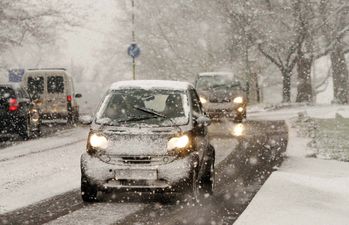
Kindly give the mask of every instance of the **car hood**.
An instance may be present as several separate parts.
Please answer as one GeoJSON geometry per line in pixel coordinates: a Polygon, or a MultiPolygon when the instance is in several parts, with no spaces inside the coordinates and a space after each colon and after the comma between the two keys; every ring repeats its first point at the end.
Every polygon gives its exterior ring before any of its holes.
{"type": "Polygon", "coordinates": [[[220,103],[227,102],[231,102],[234,98],[238,96],[242,96],[242,95],[241,91],[237,90],[218,90],[212,89],[214,90],[206,91],[199,91],[199,95],[205,98],[210,102],[220,103]]]}
{"type": "Polygon", "coordinates": [[[175,128],[171,128],[149,129],[131,128],[123,129],[111,129],[103,130],[103,134],[108,138],[109,143],[108,147],[105,152],[109,155],[122,156],[127,155],[132,156],[136,156],[167,155],[167,144],[170,138],[175,136],[179,133],[183,132],[183,130],[179,128],[175,128]]]}

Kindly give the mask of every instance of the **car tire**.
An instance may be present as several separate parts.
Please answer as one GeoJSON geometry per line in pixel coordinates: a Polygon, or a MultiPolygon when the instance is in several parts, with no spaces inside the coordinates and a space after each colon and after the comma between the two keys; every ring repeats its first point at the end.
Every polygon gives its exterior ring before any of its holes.
{"type": "Polygon", "coordinates": [[[211,161],[207,162],[207,165],[205,173],[202,177],[200,183],[200,193],[204,195],[208,194],[211,195],[213,194],[215,178],[214,169],[214,164],[213,160],[209,160],[211,161]]]}
{"type": "Polygon", "coordinates": [[[201,193],[205,195],[207,194],[212,195],[213,193],[215,181],[215,173],[214,168],[215,158],[215,154],[214,147],[211,145],[210,144],[208,154],[209,152],[209,158],[206,162],[205,172],[202,177],[200,181],[201,193]]]}
{"type": "Polygon", "coordinates": [[[31,128],[30,119],[29,117],[22,119],[20,124],[19,125],[19,135],[22,139],[27,140],[31,138],[32,134],[31,128]]]}
{"type": "Polygon", "coordinates": [[[86,202],[93,202],[97,201],[97,193],[98,191],[96,186],[91,184],[86,177],[82,176],[81,179],[81,196],[83,201],[86,202]]]}

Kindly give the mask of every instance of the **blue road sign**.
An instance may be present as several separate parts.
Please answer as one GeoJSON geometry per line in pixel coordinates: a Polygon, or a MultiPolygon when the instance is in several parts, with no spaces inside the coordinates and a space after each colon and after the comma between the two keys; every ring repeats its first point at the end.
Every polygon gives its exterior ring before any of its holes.
{"type": "Polygon", "coordinates": [[[140,49],[136,43],[132,43],[128,48],[127,51],[129,56],[133,58],[137,58],[140,54],[141,50],[140,52],[140,49]]]}
{"type": "Polygon", "coordinates": [[[21,82],[22,80],[23,74],[24,76],[25,70],[23,69],[10,69],[9,71],[8,69],[9,81],[10,82],[21,82]]]}

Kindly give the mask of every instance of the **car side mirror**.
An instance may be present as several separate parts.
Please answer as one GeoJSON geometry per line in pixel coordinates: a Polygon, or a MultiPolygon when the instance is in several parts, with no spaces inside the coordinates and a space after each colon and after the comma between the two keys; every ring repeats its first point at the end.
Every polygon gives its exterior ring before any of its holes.
{"type": "Polygon", "coordinates": [[[75,98],[81,98],[82,96],[82,94],[78,93],[76,95],[75,93],[75,98]]]}
{"type": "Polygon", "coordinates": [[[200,116],[195,120],[198,125],[205,126],[209,126],[211,123],[211,119],[209,117],[202,115],[200,116]]]}
{"type": "Polygon", "coordinates": [[[244,90],[245,91],[247,95],[249,95],[250,85],[248,81],[247,80],[244,90]]]}
{"type": "Polygon", "coordinates": [[[92,123],[93,119],[94,118],[90,115],[83,115],[85,116],[80,116],[79,119],[80,123],[84,125],[90,125],[92,123]]]}

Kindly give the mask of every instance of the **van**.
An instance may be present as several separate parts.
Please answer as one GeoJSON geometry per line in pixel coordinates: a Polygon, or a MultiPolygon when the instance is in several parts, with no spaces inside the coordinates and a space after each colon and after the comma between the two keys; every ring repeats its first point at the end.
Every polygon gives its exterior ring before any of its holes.
{"type": "Polygon", "coordinates": [[[49,68],[47,69],[28,69],[23,76],[22,83],[23,86],[40,107],[41,117],[44,119],[67,119],[67,123],[74,123],[78,121],[79,113],[79,107],[76,99],[81,97],[81,94],[76,94],[72,77],[67,72],[65,68],[49,68]]]}

